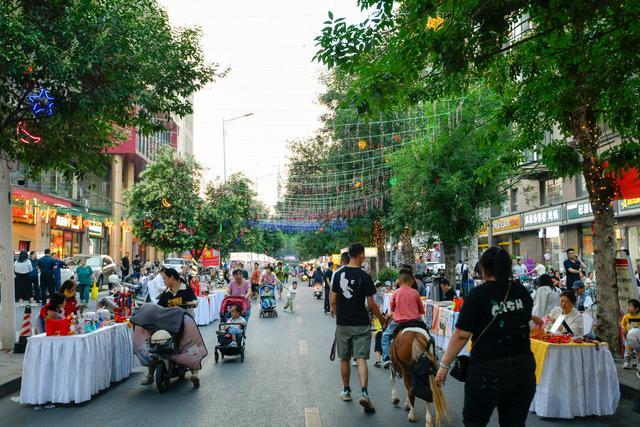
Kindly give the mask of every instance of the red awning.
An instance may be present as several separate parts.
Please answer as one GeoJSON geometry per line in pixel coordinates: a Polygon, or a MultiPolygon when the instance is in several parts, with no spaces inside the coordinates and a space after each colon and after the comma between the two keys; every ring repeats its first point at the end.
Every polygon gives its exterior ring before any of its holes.
{"type": "Polygon", "coordinates": [[[36,191],[24,189],[12,189],[12,196],[16,198],[25,199],[36,199],[40,202],[45,204],[63,207],[72,207],[71,203],[65,199],[50,195],[46,195],[36,191]]]}

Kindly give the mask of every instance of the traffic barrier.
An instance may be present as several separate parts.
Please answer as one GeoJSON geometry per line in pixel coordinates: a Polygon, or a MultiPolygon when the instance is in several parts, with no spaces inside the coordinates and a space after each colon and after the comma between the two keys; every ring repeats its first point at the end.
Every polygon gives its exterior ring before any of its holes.
{"type": "Polygon", "coordinates": [[[24,353],[26,349],[27,341],[27,337],[31,335],[31,306],[27,305],[24,312],[22,325],[18,342],[15,343],[14,348],[14,353],[24,353]]]}

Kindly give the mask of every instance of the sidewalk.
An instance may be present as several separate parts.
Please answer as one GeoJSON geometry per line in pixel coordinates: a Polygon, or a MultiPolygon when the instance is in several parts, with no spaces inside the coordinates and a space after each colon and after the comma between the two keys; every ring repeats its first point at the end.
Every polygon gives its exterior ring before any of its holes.
{"type": "Polygon", "coordinates": [[[626,370],[622,369],[622,361],[618,361],[620,362],[616,362],[616,367],[620,384],[621,394],[623,399],[628,399],[633,400],[637,398],[638,393],[640,393],[640,378],[637,376],[635,368],[631,370],[626,370]]]}
{"type": "Polygon", "coordinates": [[[0,352],[0,398],[1,398],[14,393],[20,390],[23,359],[24,354],[15,354],[12,352],[0,352]]]}

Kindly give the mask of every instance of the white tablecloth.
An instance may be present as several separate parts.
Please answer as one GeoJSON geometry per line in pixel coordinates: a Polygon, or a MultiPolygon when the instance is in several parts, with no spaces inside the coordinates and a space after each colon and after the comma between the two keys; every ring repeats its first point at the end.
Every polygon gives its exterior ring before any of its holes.
{"type": "Polygon", "coordinates": [[[222,302],[225,296],[226,292],[225,290],[215,290],[212,295],[214,297],[210,306],[211,308],[212,317],[215,321],[220,319],[220,310],[222,302]]]}
{"type": "Polygon", "coordinates": [[[119,381],[129,376],[133,366],[133,353],[130,328],[124,323],[101,328],[93,333],[60,337],[41,334],[29,338],[23,363],[20,402],[24,404],[67,403],[79,403],[90,400],[91,396],[109,387],[112,381],[119,381]]]}
{"type": "Polygon", "coordinates": [[[620,387],[614,362],[608,347],[601,345],[599,351],[592,347],[550,345],[547,351],[542,373],[530,410],[541,417],[564,418],[611,415],[615,413],[620,399],[620,387]]]}
{"type": "Polygon", "coordinates": [[[214,317],[211,312],[211,304],[213,297],[214,296],[210,295],[205,296],[198,296],[198,305],[195,309],[195,318],[197,325],[201,326],[203,325],[207,325],[214,321],[214,317]]]}

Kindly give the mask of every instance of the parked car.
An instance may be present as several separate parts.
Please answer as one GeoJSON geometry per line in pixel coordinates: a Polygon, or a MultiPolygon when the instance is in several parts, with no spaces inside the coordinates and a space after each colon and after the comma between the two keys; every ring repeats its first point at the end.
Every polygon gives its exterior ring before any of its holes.
{"type": "Polygon", "coordinates": [[[74,272],[82,259],[87,259],[87,265],[92,268],[94,280],[100,290],[105,283],[111,289],[112,285],[109,281],[109,275],[116,274],[117,266],[113,259],[108,255],[85,255],[81,254],[68,259],[67,264],[74,272]]]}
{"type": "Polygon", "coordinates": [[[436,262],[426,262],[426,270],[432,274],[436,274],[439,269],[445,270],[445,264],[436,262]]]}
{"type": "Polygon", "coordinates": [[[167,268],[171,268],[175,269],[180,273],[182,272],[185,265],[186,264],[188,264],[192,261],[188,261],[181,258],[167,258],[163,264],[163,266],[167,268]]]}

